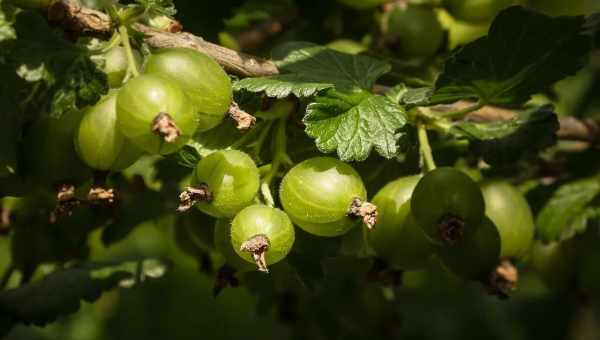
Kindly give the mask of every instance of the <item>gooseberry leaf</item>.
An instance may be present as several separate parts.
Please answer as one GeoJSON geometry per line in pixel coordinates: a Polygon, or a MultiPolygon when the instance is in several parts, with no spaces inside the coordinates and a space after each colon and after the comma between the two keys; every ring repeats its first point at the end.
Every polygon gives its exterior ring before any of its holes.
{"type": "Polygon", "coordinates": [[[316,97],[314,102],[308,105],[303,121],[306,126],[305,132],[314,139],[319,150],[326,153],[336,151],[339,158],[344,161],[361,161],[366,160],[373,148],[382,156],[389,159],[397,155],[399,150],[398,141],[403,134],[399,131],[406,123],[406,116],[404,108],[387,97],[374,95],[366,91],[343,92],[332,89],[321,95],[316,97]]]}
{"type": "Polygon", "coordinates": [[[556,143],[559,126],[558,119],[551,106],[546,105],[521,112],[511,119],[506,121],[498,121],[487,123],[482,123],[466,121],[458,122],[450,129],[450,133],[459,137],[465,137],[470,140],[472,149],[481,156],[487,162],[494,165],[507,164],[536,153],[556,143]]]}
{"type": "Polygon", "coordinates": [[[324,89],[333,88],[340,90],[365,89],[370,90],[378,78],[390,70],[390,65],[370,57],[358,55],[352,55],[336,51],[323,46],[299,42],[293,42],[281,46],[273,51],[273,57],[282,74],[268,77],[242,79],[234,84],[234,90],[245,90],[253,92],[265,92],[266,96],[281,98],[286,97],[292,94],[298,97],[309,97],[324,89]]]}
{"type": "Polygon", "coordinates": [[[192,169],[195,168],[201,157],[197,149],[190,145],[185,145],[171,157],[181,166],[192,169]]]}
{"type": "Polygon", "coordinates": [[[29,11],[18,12],[15,18],[14,28],[18,38],[3,57],[3,63],[21,78],[30,85],[32,89],[26,92],[27,96],[22,100],[30,100],[28,96],[35,97],[39,102],[35,106],[36,113],[40,111],[49,113],[56,118],[69,111],[79,109],[97,102],[101,95],[107,92],[106,76],[90,58],[85,46],[66,41],[60,33],[49,28],[45,19],[37,13],[29,11]]]}
{"type": "Polygon", "coordinates": [[[530,96],[543,90],[562,78],[573,74],[584,66],[585,58],[592,46],[590,37],[585,31],[585,18],[581,16],[575,17],[551,17],[518,6],[514,6],[501,11],[493,22],[487,36],[474,41],[455,51],[446,61],[443,73],[437,78],[434,95],[429,99],[432,104],[452,102],[463,99],[475,99],[487,104],[503,106],[517,106],[529,100],[530,96]]]}
{"type": "Polygon", "coordinates": [[[15,10],[8,7],[5,3],[0,1],[0,42],[3,42],[7,40],[11,40],[16,38],[16,33],[13,27],[13,23],[15,10]]]}
{"type": "Polygon", "coordinates": [[[556,241],[568,239],[581,232],[585,231],[589,220],[600,218],[600,206],[592,204],[600,195],[600,176],[595,176],[581,179],[564,184],[557,189],[549,200],[544,206],[538,215],[536,221],[538,235],[545,241],[556,241]]]}
{"type": "Polygon", "coordinates": [[[4,321],[11,320],[7,323],[1,322],[4,326],[11,327],[17,323],[32,324],[39,326],[55,321],[58,317],[74,313],[79,309],[81,300],[92,302],[98,299],[103,292],[111,290],[116,287],[129,288],[147,280],[162,277],[167,271],[170,265],[167,261],[153,259],[142,259],[144,260],[104,263],[87,263],[77,264],[67,268],[61,268],[47,275],[41,280],[28,283],[17,288],[6,290],[0,293],[0,314],[4,321]]]}

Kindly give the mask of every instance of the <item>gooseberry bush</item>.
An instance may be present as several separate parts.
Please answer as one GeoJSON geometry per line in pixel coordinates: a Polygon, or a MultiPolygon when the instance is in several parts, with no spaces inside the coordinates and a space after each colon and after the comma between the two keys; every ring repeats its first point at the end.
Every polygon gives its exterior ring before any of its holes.
{"type": "Polygon", "coordinates": [[[0,283],[0,336],[21,324],[43,326],[78,310],[81,301],[94,302],[111,289],[144,287],[167,277],[192,258],[200,272],[214,281],[214,296],[239,286],[251,293],[264,310],[276,309],[296,338],[359,338],[377,335],[396,338],[404,324],[396,320],[404,305],[459,292],[487,295],[485,299],[511,300],[512,295],[527,294],[531,279],[553,292],[574,292],[599,299],[599,258],[600,188],[598,48],[600,21],[595,3],[576,2],[568,9],[538,1],[484,0],[341,0],[229,1],[211,5],[169,0],[102,1],[32,0],[0,0],[0,231],[9,254],[0,283]],[[144,238],[140,230],[151,224],[161,231],[157,242],[174,249],[142,251],[135,244],[144,238]]]}

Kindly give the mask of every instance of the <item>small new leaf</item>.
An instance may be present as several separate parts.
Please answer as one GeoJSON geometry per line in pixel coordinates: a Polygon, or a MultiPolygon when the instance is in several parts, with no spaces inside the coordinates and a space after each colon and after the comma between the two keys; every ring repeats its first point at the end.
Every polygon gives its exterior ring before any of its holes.
{"type": "Polygon", "coordinates": [[[600,207],[591,205],[596,198],[600,195],[600,176],[592,176],[562,185],[552,196],[537,216],[536,223],[538,234],[544,241],[556,241],[568,239],[572,237],[576,234],[585,231],[589,220],[600,217],[600,207]]]}
{"type": "Polygon", "coordinates": [[[326,153],[336,151],[339,158],[344,161],[363,161],[368,157],[373,147],[382,156],[389,159],[395,156],[398,152],[398,140],[402,135],[399,131],[406,123],[405,109],[387,97],[374,95],[365,91],[343,92],[331,89],[322,95],[316,97],[314,102],[307,107],[307,113],[303,120],[306,126],[306,133],[316,139],[316,144],[319,150],[326,153]]]}
{"type": "Polygon", "coordinates": [[[585,17],[550,17],[518,6],[514,6],[500,12],[492,24],[488,36],[479,39],[455,51],[446,62],[443,73],[439,77],[435,86],[435,92],[431,99],[432,104],[452,102],[463,99],[479,100],[484,103],[502,106],[517,106],[527,101],[531,95],[540,92],[562,78],[573,74],[584,65],[585,57],[592,47],[589,35],[585,31],[585,17]]]}
{"type": "Polygon", "coordinates": [[[265,92],[268,96],[282,98],[293,94],[298,97],[307,97],[315,95],[319,91],[334,87],[339,90],[348,90],[361,89],[370,90],[379,77],[391,69],[388,64],[366,56],[345,54],[322,46],[306,43],[295,42],[283,45],[273,52],[273,56],[282,74],[269,77],[253,78],[247,78],[234,83],[234,89],[239,91],[243,89],[254,92],[265,92]]]}
{"type": "Polygon", "coordinates": [[[459,137],[465,137],[471,140],[471,146],[474,151],[483,157],[486,162],[493,165],[508,164],[533,154],[556,143],[559,124],[558,119],[551,106],[543,106],[521,112],[511,120],[486,123],[480,123],[465,121],[456,123],[449,132],[459,137]]]}

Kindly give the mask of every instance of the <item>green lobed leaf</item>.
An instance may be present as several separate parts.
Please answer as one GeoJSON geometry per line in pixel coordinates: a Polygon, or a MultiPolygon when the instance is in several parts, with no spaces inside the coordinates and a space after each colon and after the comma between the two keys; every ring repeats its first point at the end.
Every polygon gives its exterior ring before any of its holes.
{"type": "Polygon", "coordinates": [[[306,126],[306,133],[316,139],[316,144],[320,151],[327,153],[336,151],[339,158],[344,161],[362,161],[366,159],[373,148],[382,156],[389,159],[395,156],[398,152],[398,141],[402,135],[399,131],[406,123],[405,109],[387,97],[374,95],[365,91],[343,92],[332,89],[321,95],[316,97],[315,102],[308,105],[306,114],[303,120],[306,126]]]}
{"type": "Polygon", "coordinates": [[[234,89],[239,91],[243,89],[254,92],[264,92],[269,96],[280,98],[293,94],[298,97],[305,97],[314,95],[319,91],[334,87],[339,90],[365,89],[369,91],[379,77],[391,69],[388,64],[366,56],[348,54],[336,51],[323,46],[300,42],[292,42],[281,46],[273,51],[273,56],[282,74],[268,77],[242,79],[234,84],[234,89]]]}
{"type": "Polygon", "coordinates": [[[16,33],[13,27],[13,25],[15,10],[6,5],[5,2],[0,0],[0,44],[6,41],[11,40],[16,38],[16,33]]]}
{"type": "Polygon", "coordinates": [[[587,226],[588,220],[600,217],[600,207],[590,205],[600,194],[600,176],[595,176],[586,178],[564,184],[556,190],[550,199],[541,210],[536,219],[536,223],[538,235],[545,241],[556,241],[568,239],[572,237],[577,233],[583,232],[587,226]]]}
{"type": "MultiPolygon", "coordinates": [[[[28,11],[18,13],[15,20],[14,27],[18,38],[4,56],[3,60],[6,68],[11,68],[21,79],[30,84],[31,88],[26,95],[35,94],[35,99],[41,102],[36,103],[36,111],[49,112],[53,117],[58,117],[67,112],[95,103],[107,90],[106,76],[91,60],[85,46],[71,43],[65,40],[62,34],[49,28],[45,19],[37,13],[28,11]]],[[[32,98],[26,97],[23,101],[28,101],[32,98]]]]}
{"type": "Polygon", "coordinates": [[[263,92],[269,97],[280,98],[284,98],[292,94],[298,97],[309,97],[314,95],[318,92],[325,89],[334,87],[335,85],[331,83],[326,83],[314,82],[310,76],[298,74],[285,74],[268,77],[250,78],[245,78],[233,84],[236,91],[245,90],[256,93],[263,92]]]}
{"type": "Polygon", "coordinates": [[[492,24],[488,36],[479,39],[455,51],[446,62],[444,71],[436,82],[434,94],[431,99],[431,103],[443,103],[456,101],[462,99],[478,99],[487,104],[514,106],[526,102],[531,95],[541,91],[560,79],[573,74],[584,65],[585,58],[592,45],[589,37],[584,31],[585,17],[550,17],[515,5],[499,13],[492,24]]]}
{"type": "Polygon", "coordinates": [[[139,282],[163,276],[168,268],[168,263],[161,260],[146,259],[138,261],[130,261],[114,263],[85,263],[59,269],[49,274],[39,281],[31,282],[17,288],[6,290],[0,293],[0,311],[3,321],[10,320],[5,326],[9,328],[18,323],[33,324],[40,326],[55,321],[58,317],[74,313],[79,309],[81,300],[92,302],[98,299],[102,293],[118,286],[126,288],[132,287],[137,283],[135,279],[139,269],[139,282]]]}
{"type": "Polygon", "coordinates": [[[486,123],[481,123],[465,121],[459,122],[453,125],[449,132],[455,136],[469,138],[474,151],[482,156],[484,160],[493,165],[506,164],[513,162],[537,152],[556,143],[559,124],[558,119],[551,106],[546,105],[521,112],[511,120],[486,123]]]}

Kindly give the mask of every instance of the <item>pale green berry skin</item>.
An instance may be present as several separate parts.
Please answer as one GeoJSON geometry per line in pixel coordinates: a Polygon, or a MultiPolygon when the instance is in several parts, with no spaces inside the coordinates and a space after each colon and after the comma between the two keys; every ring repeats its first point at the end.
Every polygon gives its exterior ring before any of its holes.
{"type": "Polygon", "coordinates": [[[534,239],[535,228],[533,216],[530,208],[524,196],[512,185],[504,181],[498,180],[488,181],[481,184],[481,188],[485,203],[485,210],[486,216],[492,220],[500,232],[502,243],[501,257],[516,259],[520,259],[527,255],[533,243],[534,239]]]}
{"type": "Polygon", "coordinates": [[[282,206],[294,223],[304,230],[315,235],[327,237],[332,237],[344,234],[360,223],[360,219],[351,218],[347,216],[348,211],[353,199],[358,198],[365,202],[367,194],[365,187],[358,173],[348,164],[331,157],[317,157],[303,161],[291,169],[284,177],[280,187],[280,198],[282,206]]]}
{"type": "Polygon", "coordinates": [[[453,17],[459,20],[471,23],[478,23],[485,22],[492,19],[500,10],[516,2],[513,0],[445,0],[444,5],[453,17]]]}
{"type": "Polygon", "coordinates": [[[212,194],[212,200],[208,202],[200,202],[196,205],[200,210],[209,215],[219,218],[231,218],[242,209],[252,204],[258,192],[260,181],[260,175],[255,163],[246,153],[236,150],[224,150],[215,152],[200,160],[197,165],[194,172],[193,179],[193,184],[206,184],[212,194]]]}
{"type": "MultiPolygon", "coordinates": [[[[121,46],[116,46],[104,54],[104,62],[103,70],[106,74],[109,87],[114,88],[122,87],[121,86],[126,75],[128,67],[128,62],[125,50],[125,48],[121,46]]],[[[142,59],[140,53],[136,50],[132,50],[133,55],[137,65],[141,64],[142,59]]]]}
{"type": "Polygon", "coordinates": [[[267,265],[272,265],[280,261],[286,257],[292,248],[295,238],[295,232],[291,221],[286,213],[279,209],[261,205],[252,205],[241,210],[235,217],[232,222],[231,231],[231,243],[235,252],[243,259],[250,263],[256,263],[251,253],[240,250],[242,243],[257,235],[264,235],[269,239],[270,245],[265,255],[267,265]]]}
{"type": "Polygon", "coordinates": [[[170,48],[159,50],[150,56],[145,66],[145,72],[149,74],[161,74],[177,82],[195,105],[199,122],[198,131],[204,131],[216,126],[223,120],[232,100],[232,87],[230,79],[220,65],[208,56],[198,51],[186,48],[170,48]]]}
{"type": "Polygon", "coordinates": [[[175,152],[183,146],[195,132],[197,127],[197,116],[190,100],[176,83],[165,77],[152,74],[147,74],[136,77],[127,82],[121,89],[117,97],[117,124],[121,133],[139,148],[149,153],[166,155],[175,152]],[[161,113],[168,113],[182,133],[174,142],[166,142],[163,137],[151,130],[154,119],[161,113]]]}
{"type": "Polygon", "coordinates": [[[389,35],[398,39],[401,47],[402,52],[406,55],[414,57],[426,57],[434,54],[439,50],[444,38],[444,31],[434,11],[429,8],[414,6],[409,6],[406,8],[396,8],[390,13],[388,21],[388,31],[389,35]]]}
{"type": "Polygon", "coordinates": [[[256,270],[256,265],[252,264],[238,256],[232,245],[231,236],[231,221],[226,219],[218,219],[215,224],[214,237],[214,244],[216,249],[224,258],[227,264],[231,266],[239,272],[244,272],[256,270]]]}
{"type": "Polygon", "coordinates": [[[397,179],[384,186],[375,196],[372,203],[378,207],[378,219],[376,228],[366,232],[368,242],[378,255],[396,267],[404,270],[418,269],[434,254],[435,247],[425,235],[423,231],[416,223],[410,212],[410,199],[415,186],[422,175],[415,175],[397,179]]]}
{"type": "Polygon", "coordinates": [[[118,91],[112,91],[104,97],[94,106],[86,110],[80,123],[75,138],[75,147],[80,158],[90,167],[99,170],[105,170],[120,171],[130,166],[141,156],[142,152],[125,138],[117,128],[116,99],[118,91]]]}

